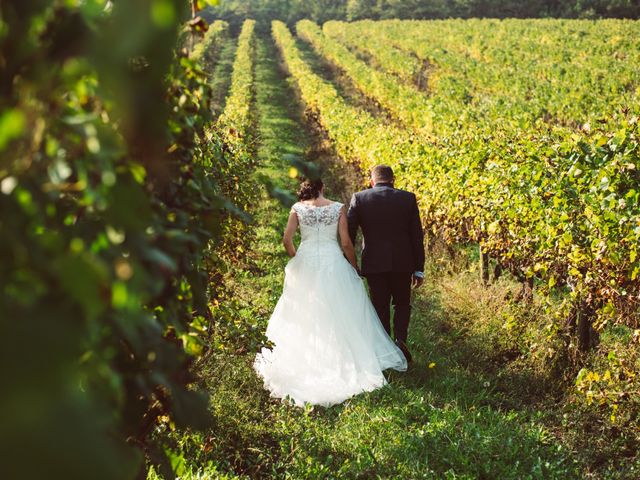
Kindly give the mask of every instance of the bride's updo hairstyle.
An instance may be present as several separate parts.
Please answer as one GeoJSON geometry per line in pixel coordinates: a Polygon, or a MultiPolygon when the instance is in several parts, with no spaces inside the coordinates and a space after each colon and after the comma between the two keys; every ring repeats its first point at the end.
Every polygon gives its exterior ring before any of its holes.
{"type": "Polygon", "coordinates": [[[321,179],[310,180],[308,179],[303,181],[299,188],[297,192],[298,199],[301,201],[308,200],[317,199],[323,187],[323,183],[321,179]]]}

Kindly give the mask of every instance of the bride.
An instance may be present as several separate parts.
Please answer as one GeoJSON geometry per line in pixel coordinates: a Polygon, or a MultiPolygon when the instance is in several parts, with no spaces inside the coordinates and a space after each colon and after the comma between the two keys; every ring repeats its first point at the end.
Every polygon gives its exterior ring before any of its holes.
{"type": "Polygon", "coordinates": [[[286,267],[283,292],[268,323],[266,335],[274,345],[272,350],[265,348],[256,356],[254,367],[273,397],[285,399],[289,397],[298,407],[307,404],[328,406],[340,403],[354,395],[379,388],[387,383],[382,371],[390,368],[402,371],[407,369],[407,362],[401,351],[387,335],[367,295],[363,282],[358,273],[354,248],[348,233],[345,205],[324,198],[322,180],[307,181],[301,185],[298,194],[299,201],[291,209],[283,240],[286,249],[291,258],[286,267]],[[301,242],[297,251],[292,238],[299,226],[301,233],[301,242]]]}

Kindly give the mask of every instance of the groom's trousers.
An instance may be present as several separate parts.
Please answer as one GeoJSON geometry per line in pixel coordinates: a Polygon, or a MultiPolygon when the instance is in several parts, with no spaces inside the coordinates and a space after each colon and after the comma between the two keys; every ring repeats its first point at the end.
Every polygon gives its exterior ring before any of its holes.
{"type": "Polygon", "coordinates": [[[411,294],[411,285],[412,273],[400,272],[383,272],[385,273],[366,274],[372,302],[383,326],[389,335],[391,335],[391,303],[394,307],[393,324],[393,333],[396,341],[406,344],[407,340],[409,320],[411,308],[410,304],[411,294]]]}

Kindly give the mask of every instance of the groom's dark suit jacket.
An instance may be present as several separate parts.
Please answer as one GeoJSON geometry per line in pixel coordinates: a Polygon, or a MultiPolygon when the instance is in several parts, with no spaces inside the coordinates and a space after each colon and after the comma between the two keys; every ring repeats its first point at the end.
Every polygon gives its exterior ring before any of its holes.
{"type": "Polygon", "coordinates": [[[348,213],[348,223],[351,240],[355,243],[358,226],[363,231],[363,247],[361,271],[363,275],[387,272],[408,272],[423,271],[425,259],[422,228],[415,194],[395,188],[389,183],[378,183],[373,188],[359,192],[353,195],[348,213]]]}

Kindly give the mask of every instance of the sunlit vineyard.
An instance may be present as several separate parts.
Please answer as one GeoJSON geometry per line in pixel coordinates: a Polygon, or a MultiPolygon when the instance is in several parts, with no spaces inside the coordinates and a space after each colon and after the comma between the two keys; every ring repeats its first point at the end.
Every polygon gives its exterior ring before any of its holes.
{"type": "MultiPolygon", "coordinates": [[[[281,22],[274,6],[260,17],[222,15],[218,2],[189,2],[173,1],[113,2],[97,1],[0,5],[0,256],[0,322],[7,339],[0,355],[8,372],[0,400],[0,446],[8,459],[7,478],[558,478],[637,478],[639,466],[640,355],[640,20],[492,19],[312,21],[295,12],[281,22]],[[427,287],[415,293],[410,342],[416,360],[407,374],[391,377],[390,386],[326,410],[296,410],[269,399],[250,367],[255,354],[265,344],[264,329],[280,292],[286,257],[279,244],[299,178],[322,174],[330,197],[346,202],[354,190],[365,188],[368,170],[380,163],[394,167],[397,186],[416,193],[427,238],[427,287]]],[[[348,2],[349,15],[364,15],[367,2],[348,2]]]]}
{"type": "MultiPolygon", "coordinates": [[[[576,342],[566,342],[585,350],[597,344],[596,335],[611,322],[637,328],[640,303],[640,262],[637,251],[640,240],[640,184],[638,138],[640,76],[637,22],[611,21],[597,23],[550,20],[475,20],[471,21],[326,23],[323,32],[309,21],[299,22],[296,31],[333,64],[346,71],[358,88],[374,102],[378,102],[396,118],[403,133],[391,135],[390,148],[397,150],[384,160],[398,166],[405,186],[418,192],[424,209],[424,220],[434,239],[443,239],[450,243],[477,241],[481,250],[525,283],[523,289],[535,287],[546,295],[561,292],[566,298],[551,329],[555,334],[576,334],[576,342]]],[[[625,389],[633,392],[636,367],[623,365],[614,357],[604,383],[622,382],[608,395],[600,391],[607,386],[581,385],[590,401],[592,394],[615,405],[625,389]]],[[[379,160],[379,154],[355,153],[354,158],[367,166],[379,160]]],[[[375,134],[374,149],[385,139],[375,134]]],[[[341,124],[330,126],[341,131],[341,124]]]]}

